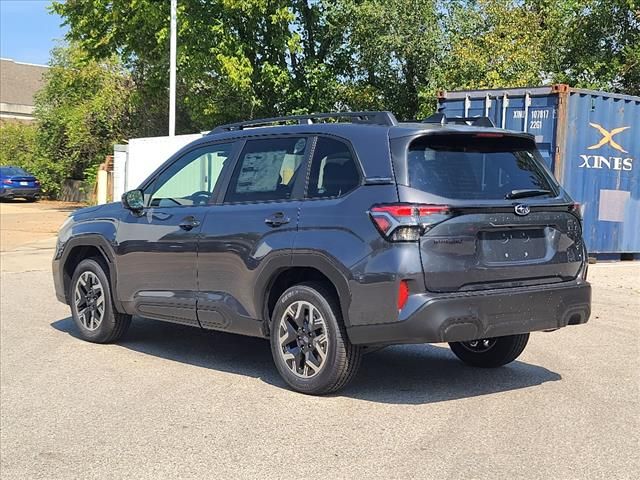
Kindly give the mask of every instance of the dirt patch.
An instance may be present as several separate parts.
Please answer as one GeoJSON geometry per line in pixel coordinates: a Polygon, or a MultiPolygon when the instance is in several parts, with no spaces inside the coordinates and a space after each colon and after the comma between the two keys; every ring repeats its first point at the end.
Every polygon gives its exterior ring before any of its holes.
{"type": "Polygon", "coordinates": [[[36,203],[30,203],[18,200],[0,202],[0,251],[10,251],[22,246],[42,241],[55,236],[60,226],[71,212],[86,205],[83,204],[44,200],[36,203]]]}

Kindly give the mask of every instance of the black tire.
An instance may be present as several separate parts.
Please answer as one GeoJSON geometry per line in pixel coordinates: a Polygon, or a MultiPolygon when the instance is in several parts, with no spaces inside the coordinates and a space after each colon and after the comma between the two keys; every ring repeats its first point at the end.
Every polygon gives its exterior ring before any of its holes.
{"type": "MultiPolygon", "coordinates": [[[[110,283],[107,274],[107,268],[102,259],[90,258],[80,262],[74,272],[69,288],[68,296],[71,307],[72,317],[81,337],[85,340],[96,343],[110,343],[118,340],[126,333],[132,319],[130,315],[118,313],[115,309],[113,303],[110,283]],[[85,315],[81,321],[75,298],[76,288],[81,277],[86,274],[90,278],[97,277],[102,288],[104,310],[100,321],[92,324],[97,326],[93,329],[87,328],[85,315]]],[[[81,303],[82,307],[87,303],[81,303]]]]}
{"type": "Polygon", "coordinates": [[[351,344],[347,336],[338,302],[334,295],[321,283],[310,282],[291,287],[283,293],[276,304],[272,315],[270,341],[274,362],[281,376],[291,388],[302,393],[316,395],[327,394],[341,389],[353,379],[359,367],[362,356],[362,349],[358,346],[351,344]],[[318,371],[308,378],[299,377],[286,362],[283,357],[284,348],[280,344],[279,329],[283,316],[289,307],[301,301],[310,303],[320,314],[326,326],[326,356],[318,371]]]}
{"type": "Polygon", "coordinates": [[[529,340],[529,333],[480,340],[476,341],[478,345],[474,348],[471,344],[473,342],[455,342],[449,343],[450,348],[457,357],[466,364],[477,367],[488,368],[500,367],[516,360],[524,350],[529,340]],[[483,348],[481,342],[486,341],[491,342],[489,347],[483,348]]]}
{"type": "Polygon", "coordinates": [[[32,203],[37,201],[37,197],[25,197],[25,199],[27,202],[32,203]]]}

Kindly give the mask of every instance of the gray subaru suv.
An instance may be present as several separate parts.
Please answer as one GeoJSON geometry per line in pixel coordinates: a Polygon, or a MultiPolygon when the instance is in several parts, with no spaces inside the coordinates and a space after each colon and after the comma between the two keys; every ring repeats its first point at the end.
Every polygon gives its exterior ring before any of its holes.
{"type": "Polygon", "coordinates": [[[591,296],[579,209],[546,168],[531,135],[494,128],[487,118],[448,119],[439,113],[422,122],[401,123],[389,112],[347,112],[273,118],[223,125],[180,150],[120,202],[77,210],[61,228],[52,269],[58,300],[68,304],[81,338],[100,344],[120,340],[134,316],[269,339],[276,368],[289,386],[303,393],[323,394],[339,390],[354,377],[365,351],[392,344],[448,342],[456,357],[474,367],[499,367],[515,360],[526,347],[530,334],[588,322],[591,296]]]}

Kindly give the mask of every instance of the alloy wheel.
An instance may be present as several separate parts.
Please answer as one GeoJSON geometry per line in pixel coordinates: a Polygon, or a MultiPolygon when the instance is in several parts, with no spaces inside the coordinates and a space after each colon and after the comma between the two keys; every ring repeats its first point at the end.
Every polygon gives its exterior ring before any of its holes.
{"type": "Polygon", "coordinates": [[[318,374],[326,362],[328,349],[327,325],[319,310],[313,305],[306,301],[297,301],[289,305],[279,320],[278,327],[279,351],[282,359],[291,372],[302,378],[311,378],[318,374]]]}
{"type": "Polygon", "coordinates": [[[79,276],[74,289],[74,302],[75,308],[78,318],[83,326],[88,330],[93,331],[99,327],[104,317],[105,311],[105,296],[104,289],[97,275],[91,271],[85,271],[79,276]]]}

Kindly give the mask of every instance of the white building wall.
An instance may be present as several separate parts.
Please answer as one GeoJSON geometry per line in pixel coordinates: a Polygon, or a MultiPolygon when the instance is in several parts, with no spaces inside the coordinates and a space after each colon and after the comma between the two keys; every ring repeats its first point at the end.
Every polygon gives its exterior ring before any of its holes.
{"type": "Polygon", "coordinates": [[[202,137],[202,133],[197,134],[141,138],[130,139],[128,145],[115,145],[114,152],[113,197],[116,202],[125,191],[137,188],[144,180],[173,154],[192,141],[202,137]]]}
{"type": "Polygon", "coordinates": [[[154,137],[130,139],[128,147],[128,158],[126,164],[126,178],[125,185],[127,191],[136,188],[154,171],[172,155],[184,146],[193,141],[202,137],[202,133],[189,135],[180,135],[172,137],[154,137]]]}
{"type": "Polygon", "coordinates": [[[113,201],[119,201],[122,195],[126,190],[126,167],[128,151],[128,145],[114,145],[114,167],[112,180],[113,190],[113,201]]]}

